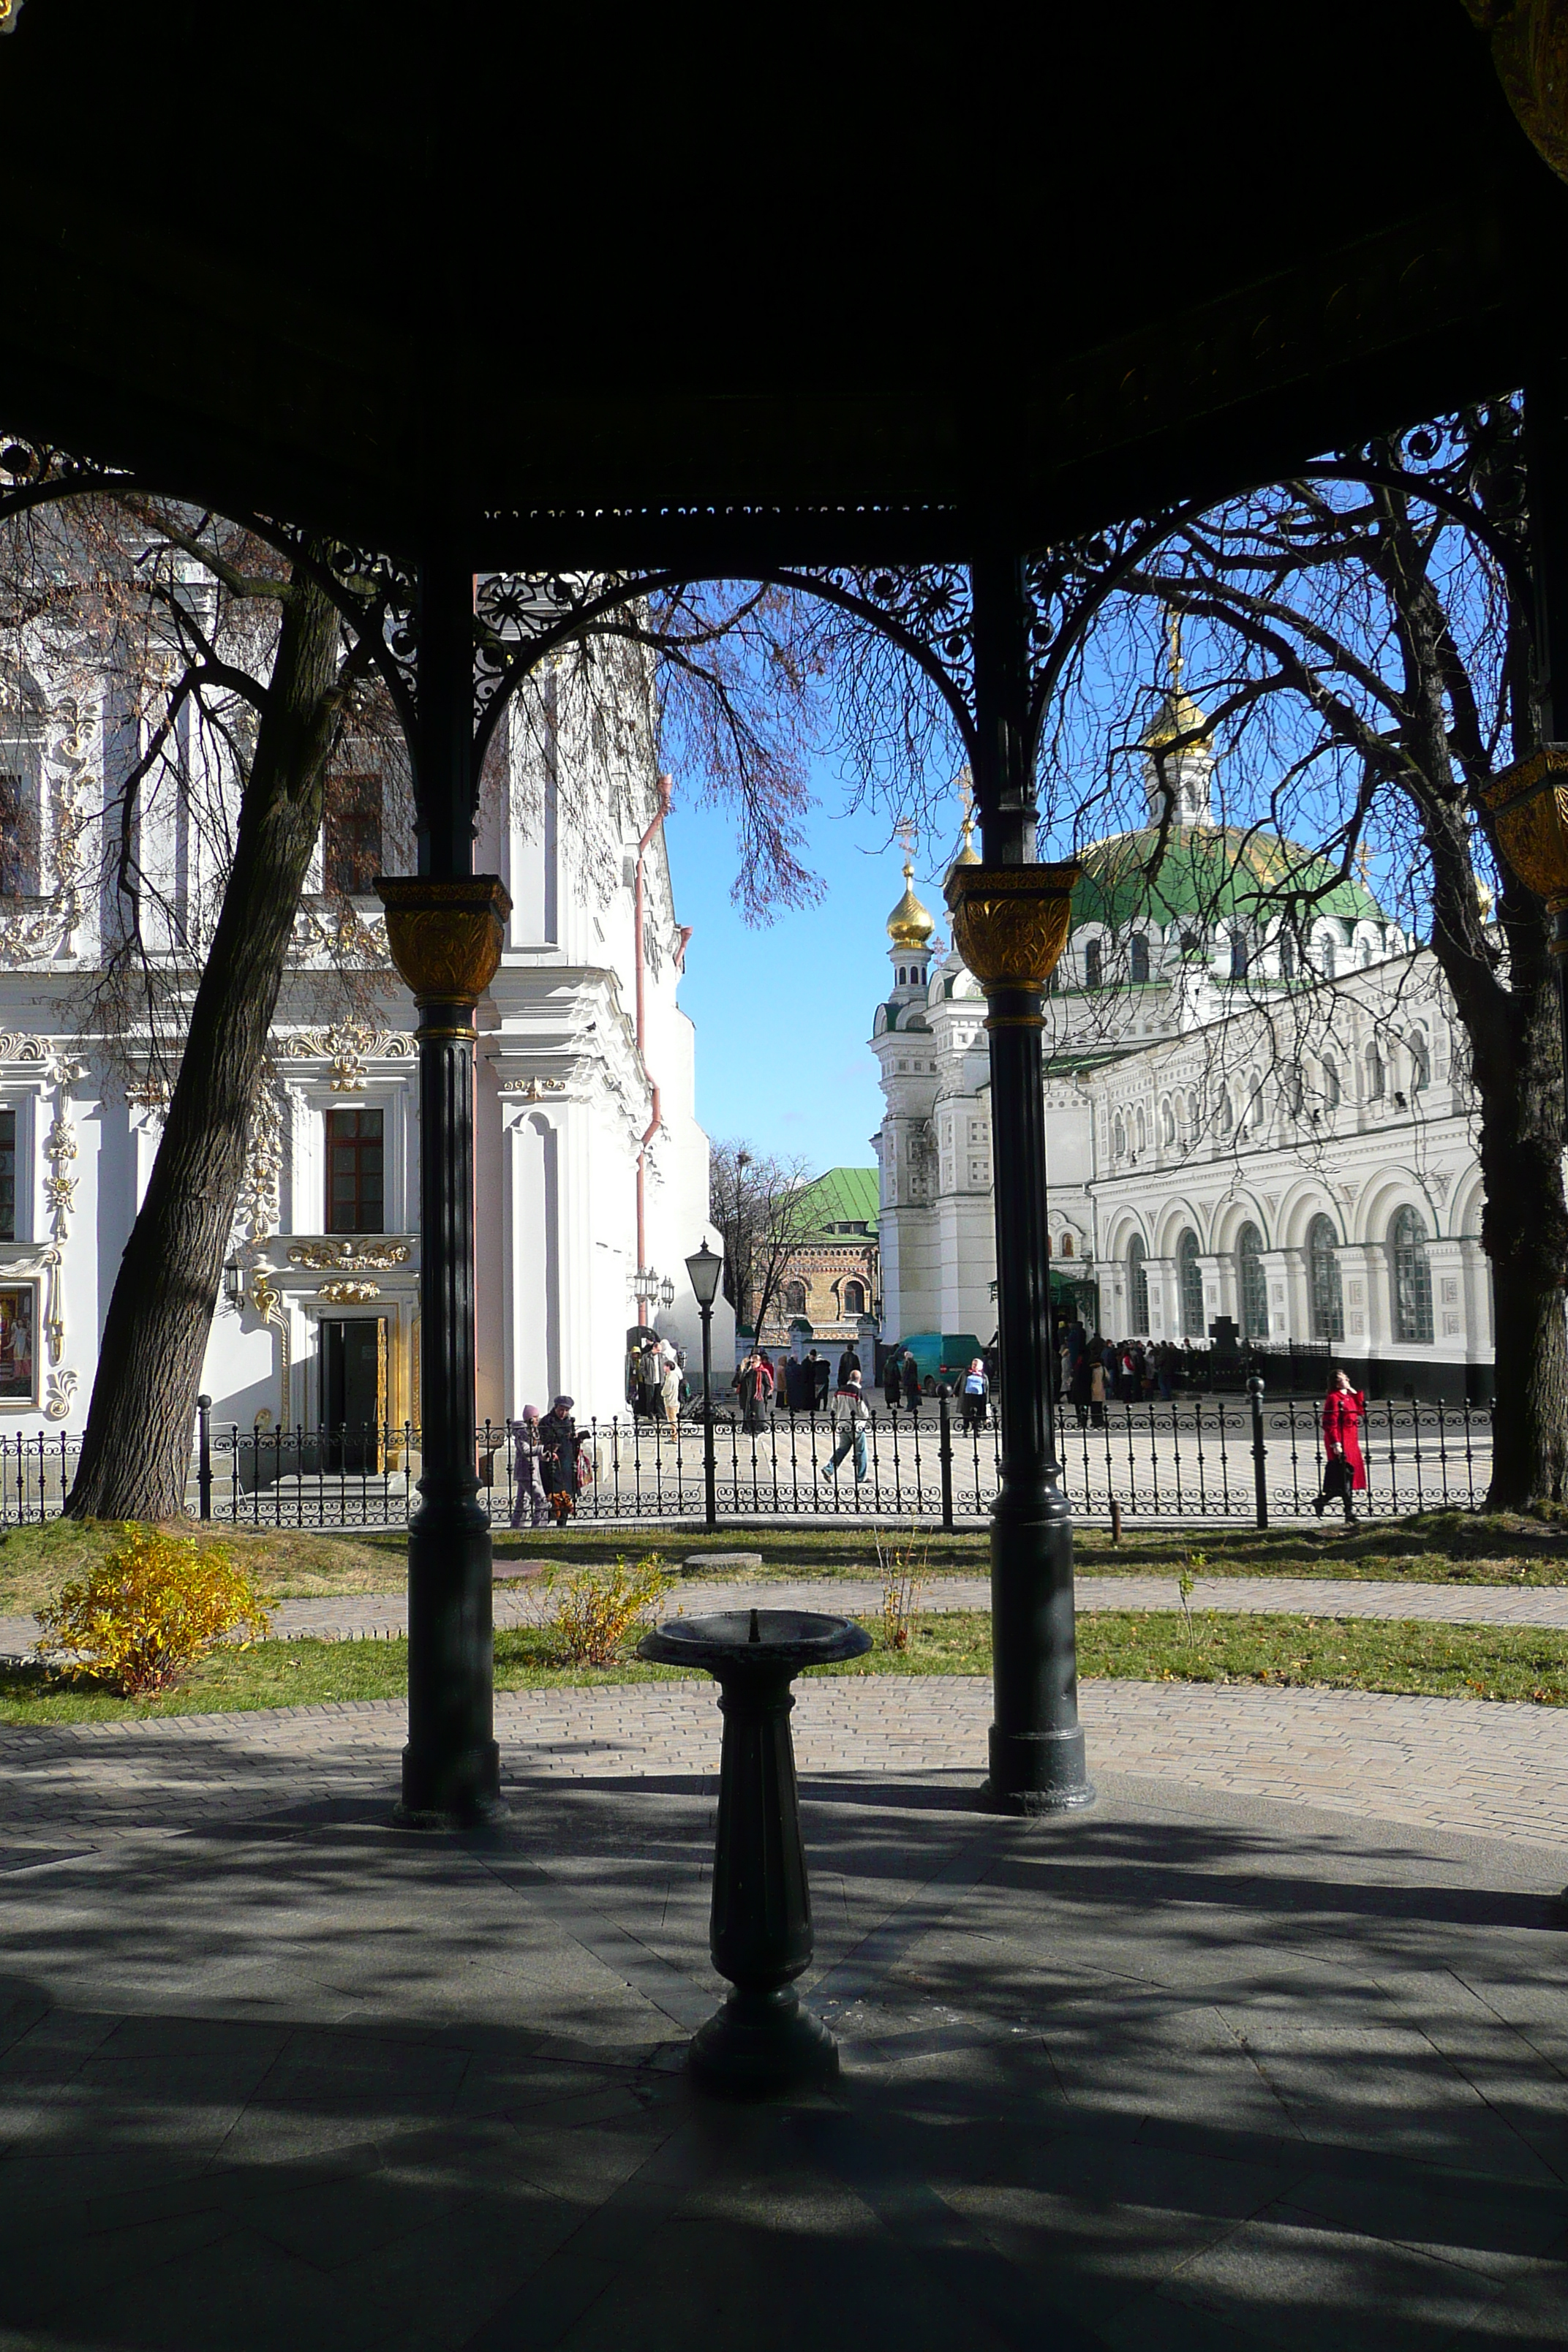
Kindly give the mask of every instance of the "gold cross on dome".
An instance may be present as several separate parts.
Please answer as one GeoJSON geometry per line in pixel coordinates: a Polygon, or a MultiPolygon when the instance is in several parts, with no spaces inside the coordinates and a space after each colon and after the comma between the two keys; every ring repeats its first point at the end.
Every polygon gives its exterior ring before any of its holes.
{"type": "Polygon", "coordinates": [[[1179,691],[1184,664],[1182,649],[1182,615],[1177,609],[1167,607],[1167,630],[1173,692],[1179,691]]]}
{"type": "Polygon", "coordinates": [[[918,838],[917,830],[911,819],[907,817],[900,819],[894,829],[896,837],[904,849],[906,861],[905,869],[906,873],[911,872],[914,850],[918,838]]]}

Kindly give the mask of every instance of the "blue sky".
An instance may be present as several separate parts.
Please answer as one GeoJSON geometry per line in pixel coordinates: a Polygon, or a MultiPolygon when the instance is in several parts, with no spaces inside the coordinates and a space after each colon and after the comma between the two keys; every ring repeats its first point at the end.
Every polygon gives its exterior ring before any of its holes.
{"type": "MultiPolygon", "coordinates": [[[[882,1116],[876,1062],[865,1043],[889,982],[885,919],[901,893],[901,851],[888,842],[887,821],[866,812],[845,814],[847,795],[833,767],[822,762],[814,776],[817,804],[809,822],[807,860],[827,885],[825,898],[811,910],[784,910],[769,928],[748,927],[730,899],[738,852],[723,812],[696,806],[697,789],[683,790],[679,774],[667,835],[679,919],[694,927],[679,1001],[696,1024],[697,1117],[714,1139],[742,1138],[763,1150],[805,1159],[815,1168],[874,1165],[869,1140],[882,1116]]],[[[925,844],[917,854],[917,887],[945,933],[939,885],[928,878],[938,859],[925,844]]]]}

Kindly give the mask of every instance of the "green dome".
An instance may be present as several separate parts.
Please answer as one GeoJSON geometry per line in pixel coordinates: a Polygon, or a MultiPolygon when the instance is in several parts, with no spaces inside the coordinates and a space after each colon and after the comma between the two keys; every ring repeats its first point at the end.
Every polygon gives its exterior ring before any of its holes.
{"type": "MultiPolygon", "coordinates": [[[[1160,828],[1152,826],[1096,843],[1082,853],[1083,874],[1072,895],[1072,925],[1096,921],[1115,929],[1140,916],[1165,924],[1194,920],[1205,925],[1236,915],[1265,919],[1293,894],[1322,890],[1333,870],[1322,856],[1271,833],[1233,827],[1185,826],[1169,831],[1156,873],[1148,872],[1160,846],[1160,828]]],[[[1384,913],[1362,882],[1352,879],[1335,883],[1312,902],[1312,914],[1382,922],[1384,913]]]]}

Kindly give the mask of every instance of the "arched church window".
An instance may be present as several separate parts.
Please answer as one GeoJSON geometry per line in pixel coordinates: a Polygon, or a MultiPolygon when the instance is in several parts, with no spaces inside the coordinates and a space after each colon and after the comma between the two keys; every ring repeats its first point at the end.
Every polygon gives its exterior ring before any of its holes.
{"type": "Polygon", "coordinates": [[[1321,1213],[1312,1219],[1307,1234],[1311,1307],[1311,1330],[1313,1339],[1338,1344],[1343,1338],[1342,1279],[1336,1248],[1337,1234],[1331,1219],[1321,1213]]]}
{"type": "Polygon", "coordinates": [[[45,741],[43,714],[18,682],[16,672],[0,674],[0,899],[36,895],[39,888],[38,856],[38,824],[45,741]]]}
{"type": "Polygon", "coordinates": [[[1061,1238],[1059,1252],[1060,1256],[1064,1258],[1071,1258],[1075,1253],[1074,1237],[1071,1233],[1064,1233],[1061,1238]]]}
{"type": "Polygon", "coordinates": [[[861,1317],[866,1311],[866,1294],[863,1286],[858,1281],[849,1280],[844,1286],[842,1297],[842,1310],[845,1317],[861,1317]]]}
{"type": "Polygon", "coordinates": [[[1282,980],[1292,981],[1296,976],[1297,964],[1296,947],[1293,936],[1288,930],[1281,933],[1279,940],[1279,972],[1282,980]]]}
{"type": "Polygon", "coordinates": [[[1170,1097],[1163,1099],[1160,1111],[1162,1144],[1167,1149],[1174,1147],[1176,1138],[1176,1121],[1170,1097]]]}
{"type": "Polygon", "coordinates": [[[1142,933],[1134,933],[1131,945],[1131,978],[1133,984],[1148,983],[1151,976],[1150,950],[1147,937],[1142,933]]]}
{"type": "Polygon", "coordinates": [[[1418,1093],[1426,1089],[1430,1082],[1430,1051],[1426,1031],[1419,1024],[1411,1031],[1407,1043],[1412,1063],[1412,1093],[1418,1093]]]}
{"type": "Polygon", "coordinates": [[[1425,1249],[1426,1234],[1424,1222],[1415,1209],[1406,1205],[1396,1212],[1391,1224],[1389,1237],[1395,1337],[1403,1343],[1429,1344],[1435,1338],[1431,1279],[1425,1249]]]}
{"type": "Polygon", "coordinates": [[[1255,1068],[1247,1073],[1247,1126],[1250,1132],[1257,1132],[1263,1126],[1264,1113],[1263,1080],[1259,1072],[1255,1068]]]}
{"type": "Polygon", "coordinates": [[[1142,1152],[1147,1149],[1147,1129],[1145,1114],[1142,1105],[1136,1108],[1135,1119],[1137,1150],[1142,1152]]]}
{"type": "Polygon", "coordinates": [[[1102,983],[1102,944],[1097,937],[1089,940],[1085,948],[1085,986],[1092,990],[1099,989],[1102,983]]]}
{"type": "Polygon", "coordinates": [[[1239,925],[1232,928],[1229,939],[1229,976],[1233,982],[1244,979],[1247,976],[1249,958],[1247,939],[1245,930],[1239,925]]]}
{"type": "Polygon", "coordinates": [[[1199,1245],[1195,1233],[1187,1228],[1181,1235],[1176,1249],[1183,1335],[1188,1338],[1202,1338],[1205,1330],[1205,1307],[1203,1270],[1199,1263],[1199,1245]]]}
{"type": "Polygon", "coordinates": [[[1144,1243],[1135,1234],[1129,1242],[1127,1258],[1128,1265],[1130,1309],[1132,1334],[1142,1336],[1149,1331],[1149,1291],[1144,1243]]]}
{"type": "Polygon", "coordinates": [[[1127,1150],[1125,1124],[1121,1114],[1119,1110],[1115,1115],[1113,1124],[1113,1145],[1114,1156],[1119,1159],[1124,1156],[1127,1150]]]}
{"type": "Polygon", "coordinates": [[[1364,1059],[1367,1100],[1375,1102],[1382,1099],[1384,1093],[1384,1065],[1376,1043],[1367,1045],[1364,1059]]]}
{"type": "Polygon", "coordinates": [[[1216,1116],[1217,1129],[1221,1136],[1230,1136],[1235,1125],[1235,1113],[1229,1091],[1226,1087],[1219,1095],[1216,1116]]]}
{"type": "Polygon", "coordinates": [[[793,1317],[803,1317],[806,1311],[806,1289],[803,1282],[792,1281],[784,1286],[784,1303],[786,1313],[793,1317]]]}
{"type": "Polygon", "coordinates": [[[1243,1334],[1249,1339],[1263,1340],[1268,1337],[1268,1321],[1266,1276],[1262,1262],[1262,1241],[1258,1227],[1249,1222],[1243,1224],[1236,1241],[1243,1334]]]}
{"type": "Polygon", "coordinates": [[[1327,1109],[1331,1112],[1339,1108],[1342,1098],[1342,1087],[1336,1063],[1331,1056],[1325,1055],[1322,1066],[1325,1102],[1327,1109]]]}
{"type": "Polygon", "coordinates": [[[1324,938],[1321,948],[1321,966],[1323,977],[1331,981],[1336,978],[1337,965],[1337,945],[1331,937],[1324,938]]]}

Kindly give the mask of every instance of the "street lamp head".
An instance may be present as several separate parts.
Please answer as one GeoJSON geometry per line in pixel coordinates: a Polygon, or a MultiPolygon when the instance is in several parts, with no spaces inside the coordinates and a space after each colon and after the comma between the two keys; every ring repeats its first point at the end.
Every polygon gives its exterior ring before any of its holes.
{"type": "Polygon", "coordinates": [[[688,1256],[685,1262],[693,1291],[700,1307],[708,1308],[713,1305],[717,1293],[723,1263],[721,1255],[713,1252],[705,1238],[700,1251],[688,1256]]]}
{"type": "Polygon", "coordinates": [[[660,1303],[667,1311],[672,1307],[676,1297],[676,1287],[672,1278],[666,1276],[660,1284],[658,1293],[660,1303]]]}

